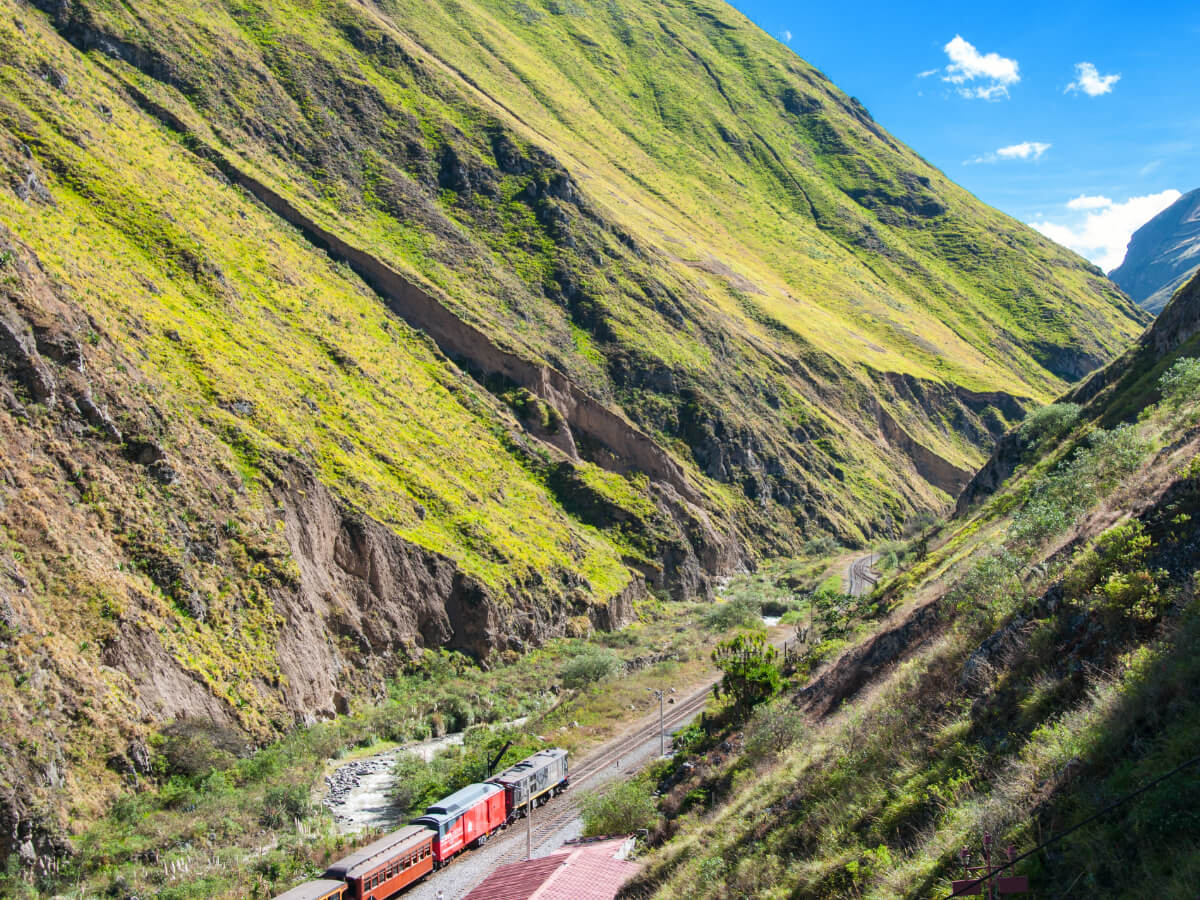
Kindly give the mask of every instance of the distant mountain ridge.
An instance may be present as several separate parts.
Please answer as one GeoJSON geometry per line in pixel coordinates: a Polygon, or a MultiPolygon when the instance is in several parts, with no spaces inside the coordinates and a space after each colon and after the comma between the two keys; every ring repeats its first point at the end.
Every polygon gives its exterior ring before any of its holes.
{"type": "Polygon", "coordinates": [[[1200,187],[1184,195],[1136,231],[1131,238],[1124,262],[1110,273],[1110,278],[1146,310],[1158,314],[1174,294],[1200,267],[1200,187]]]}

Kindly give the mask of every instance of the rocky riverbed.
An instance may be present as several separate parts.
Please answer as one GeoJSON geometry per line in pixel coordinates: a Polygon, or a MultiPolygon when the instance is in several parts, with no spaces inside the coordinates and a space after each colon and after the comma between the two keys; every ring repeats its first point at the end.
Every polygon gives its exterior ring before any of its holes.
{"type": "Polygon", "coordinates": [[[394,808],[390,795],[394,781],[393,769],[396,758],[402,754],[415,754],[428,761],[441,749],[463,742],[463,734],[459,732],[433,739],[390,749],[368,757],[351,761],[337,767],[325,779],[325,792],[322,802],[330,810],[341,833],[350,834],[369,828],[392,828],[400,824],[401,811],[394,808]]]}

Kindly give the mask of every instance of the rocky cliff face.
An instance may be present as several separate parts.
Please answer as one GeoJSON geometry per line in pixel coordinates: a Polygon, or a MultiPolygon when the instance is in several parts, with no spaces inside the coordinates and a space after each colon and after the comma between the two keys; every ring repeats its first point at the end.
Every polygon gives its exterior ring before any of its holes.
{"type": "Polygon", "coordinates": [[[1174,294],[1200,267],[1200,188],[1187,193],[1136,231],[1131,237],[1123,263],[1110,273],[1109,277],[1149,312],[1157,314],[1164,308],[1174,294]]]}
{"type": "MultiPolygon", "coordinates": [[[[77,773],[90,767],[83,746],[107,746],[111,774],[146,773],[145,729],[175,720],[199,719],[261,738],[286,727],[346,711],[351,698],[377,693],[397,664],[425,647],[449,647],[485,660],[498,650],[521,650],[564,632],[569,619],[585,615],[600,629],[618,629],[633,619],[633,602],[647,590],[640,574],[598,601],[595,588],[575,569],[556,570],[504,593],[463,572],[455,560],[404,540],[388,527],[335,497],[301,459],[282,454],[267,467],[264,491],[248,491],[229,457],[196,440],[204,426],[175,416],[154,402],[155,386],[134,373],[134,363],[46,275],[34,254],[3,230],[4,278],[0,291],[0,427],[8,452],[0,472],[0,521],[8,540],[0,562],[0,645],[6,679],[3,701],[8,724],[0,747],[10,760],[0,796],[0,855],[53,856],[62,850],[52,815],[56,797],[78,788],[77,773]]],[[[650,569],[662,588],[702,592],[706,572],[725,563],[709,558],[703,523],[692,522],[697,544],[662,524],[675,521],[664,511],[648,548],[664,563],[650,569]]],[[[630,531],[649,525],[629,516],[630,531]]],[[[621,506],[610,502],[609,516],[621,515],[621,506]]],[[[575,468],[563,459],[563,479],[575,468]]]]}

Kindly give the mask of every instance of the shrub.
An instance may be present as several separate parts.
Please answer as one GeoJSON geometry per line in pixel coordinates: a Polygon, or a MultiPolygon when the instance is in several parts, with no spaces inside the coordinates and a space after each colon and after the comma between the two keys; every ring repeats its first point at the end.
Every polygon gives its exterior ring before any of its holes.
{"type": "Polygon", "coordinates": [[[727,631],[740,627],[752,627],[761,624],[761,607],[747,597],[736,597],[714,607],[705,614],[705,626],[712,631],[727,631]]]}
{"type": "Polygon", "coordinates": [[[804,737],[807,730],[803,717],[794,705],[785,701],[777,701],[761,705],[754,710],[746,729],[745,754],[751,759],[761,759],[776,756],[797,743],[804,737]]]}
{"type": "Polygon", "coordinates": [[[617,672],[621,665],[619,658],[609,651],[594,649],[589,649],[566,662],[561,670],[560,677],[564,687],[575,689],[582,688],[611,676],[617,672]]]}
{"type": "Polygon", "coordinates": [[[293,820],[306,818],[311,810],[309,790],[305,785],[284,783],[270,787],[264,795],[262,809],[259,816],[261,824],[270,828],[281,828],[293,820]]]}
{"type": "Polygon", "coordinates": [[[1165,573],[1151,572],[1145,566],[1145,557],[1154,544],[1140,521],[1131,521],[1111,528],[1100,536],[1093,547],[1080,553],[1063,582],[1064,594],[1070,599],[1082,601],[1090,608],[1098,611],[1111,625],[1123,620],[1150,622],[1157,618],[1163,606],[1160,585],[1165,573]]]}
{"type": "Polygon", "coordinates": [[[1160,378],[1159,387],[1164,402],[1167,406],[1177,409],[1186,403],[1193,402],[1200,398],[1200,358],[1187,357],[1178,359],[1160,378]]]}
{"type": "Polygon", "coordinates": [[[1099,429],[1090,436],[1087,444],[1076,449],[1072,456],[1058,465],[1053,471],[1036,480],[1027,491],[1025,505],[1014,518],[1010,534],[1017,540],[1036,544],[1069,528],[1082,512],[1109,493],[1139,467],[1150,445],[1133,425],[1123,425],[1110,431],[1099,429]]]}
{"type": "Polygon", "coordinates": [[[982,619],[987,624],[1004,615],[1023,594],[1023,586],[1019,576],[1024,564],[1020,556],[1004,548],[994,548],[975,561],[970,567],[953,585],[947,593],[947,600],[954,610],[971,614],[982,619]]]}
{"type": "Polygon", "coordinates": [[[1030,446],[1040,446],[1067,433],[1078,421],[1082,406],[1072,403],[1054,403],[1039,408],[1030,413],[1020,426],[1018,432],[1021,438],[1030,446]]]}
{"type": "Polygon", "coordinates": [[[836,542],[831,536],[823,535],[818,537],[807,540],[803,546],[802,551],[803,555],[807,557],[822,557],[831,555],[839,548],[836,542]]]}
{"type": "Polygon", "coordinates": [[[236,731],[211,723],[189,720],[170,723],[164,730],[164,741],[162,747],[162,763],[168,775],[203,776],[214,770],[229,768],[236,760],[236,756],[244,750],[245,741],[236,731]]]}
{"type": "Polygon", "coordinates": [[[627,781],[618,782],[584,796],[581,805],[585,836],[633,834],[642,829],[650,829],[657,822],[658,814],[650,782],[644,776],[627,781]]]}
{"type": "Polygon", "coordinates": [[[429,763],[414,754],[406,753],[397,756],[393,765],[394,786],[391,792],[392,799],[397,807],[409,813],[419,813],[436,800],[452,792],[448,761],[445,754],[438,754],[429,763]]]}

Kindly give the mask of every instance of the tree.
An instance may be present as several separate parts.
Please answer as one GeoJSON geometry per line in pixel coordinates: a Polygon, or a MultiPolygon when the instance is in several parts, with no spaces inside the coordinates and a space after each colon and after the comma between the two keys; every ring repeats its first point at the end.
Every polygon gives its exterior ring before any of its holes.
{"type": "Polygon", "coordinates": [[[769,698],[779,691],[781,684],[781,676],[777,665],[778,651],[768,643],[762,634],[743,634],[718,644],[712,655],[713,662],[723,671],[722,681],[716,687],[717,696],[732,696],[738,715],[743,715],[756,704],[769,698]]]}

